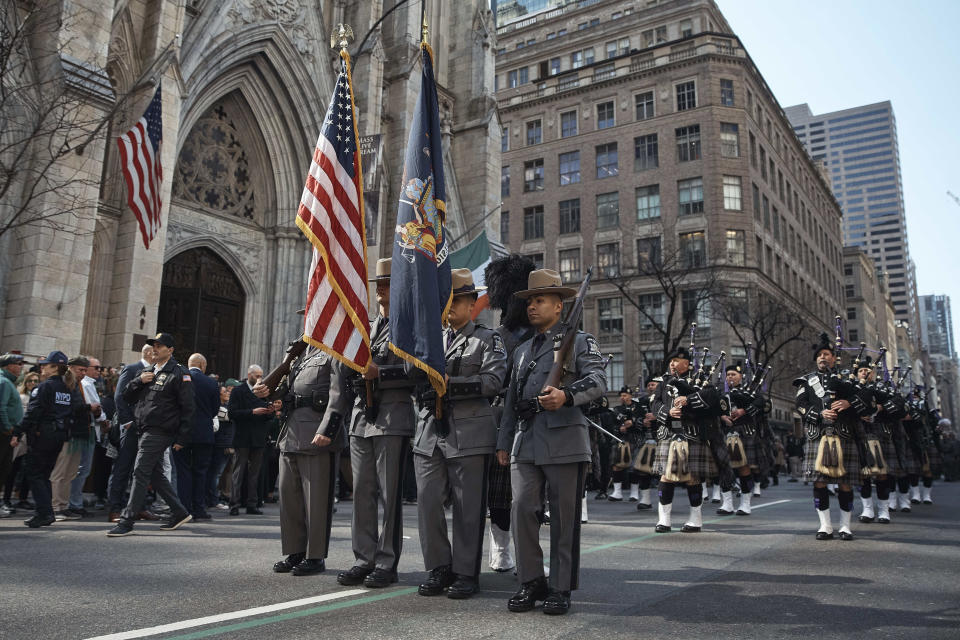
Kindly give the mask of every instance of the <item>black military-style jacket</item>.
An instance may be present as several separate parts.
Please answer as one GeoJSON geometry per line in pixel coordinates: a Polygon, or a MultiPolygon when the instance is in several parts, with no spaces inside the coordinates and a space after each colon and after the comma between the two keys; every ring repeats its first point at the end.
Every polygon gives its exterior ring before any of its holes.
{"type": "Polygon", "coordinates": [[[795,409],[801,416],[808,440],[816,440],[824,435],[827,427],[831,427],[837,435],[848,440],[858,435],[866,437],[860,416],[871,416],[875,410],[870,402],[865,400],[863,393],[857,389],[856,385],[845,383],[842,396],[835,398],[847,400],[851,406],[839,413],[836,421],[831,425],[825,424],[821,412],[829,408],[830,394],[827,387],[831,384],[829,373],[815,371],[794,380],[793,385],[798,388],[795,400],[795,409]]]}
{"type": "Polygon", "coordinates": [[[140,376],[133,378],[127,386],[123,395],[125,401],[132,405],[136,404],[135,411],[138,427],[141,431],[148,432],[154,431],[175,437],[175,444],[185,445],[190,444],[193,424],[194,400],[192,377],[188,370],[171,357],[161,369],[157,370],[156,365],[151,368],[155,375],[154,380],[146,384],[142,382],[140,376]]]}
{"type": "Polygon", "coordinates": [[[699,388],[685,389],[682,383],[672,376],[662,376],[651,400],[651,411],[656,417],[658,425],[657,436],[658,440],[667,440],[677,436],[690,440],[704,441],[708,429],[714,422],[721,411],[722,398],[715,386],[709,383],[699,388]],[[674,398],[686,395],[688,403],[682,408],[680,420],[674,419],[669,414],[674,398]]]}

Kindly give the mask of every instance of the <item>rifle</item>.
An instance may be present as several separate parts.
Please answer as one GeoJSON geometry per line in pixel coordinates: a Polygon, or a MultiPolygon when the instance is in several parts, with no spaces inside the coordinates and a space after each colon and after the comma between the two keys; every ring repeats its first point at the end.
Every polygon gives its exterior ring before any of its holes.
{"type": "Polygon", "coordinates": [[[579,289],[577,296],[566,318],[563,323],[561,331],[554,336],[554,360],[544,386],[559,388],[563,373],[563,365],[574,347],[577,329],[583,312],[583,304],[592,276],[592,267],[589,267],[579,289]]]}
{"type": "Polygon", "coordinates": [[[277,389],[284,377],[289,374],[293,361],[301,355],[302,355],[308,346],[302,337],[297,340],[290,342],[287,347],[285,357],[282,363],[275,368],[266,376],[261,379],[261,383],[267,387],[271,393],[271,397],[276,394],[277,389]]]}

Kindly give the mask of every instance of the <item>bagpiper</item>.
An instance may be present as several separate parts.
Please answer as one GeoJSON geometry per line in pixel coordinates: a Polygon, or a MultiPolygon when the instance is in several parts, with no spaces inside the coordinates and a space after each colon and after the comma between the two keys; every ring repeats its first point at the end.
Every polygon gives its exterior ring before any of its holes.
{"type": "MultiPolygon", "coordinates": [[[[728,401],[728,411],[720,417],[726,429],[726,441],[732,467],[739,478],[740,488],[740,502],[735,512],[739,516],[749,516],[752,512],[751,504],[755,479],[753,475],[758,468],[760,456],[759,430],[757,422],[764,412],[764,401],[756,388],[763,370],[761,367],[747,386],[743,386],[743,363],[737,362],[727,367],[725,373],[726,385],[729,390],[726,394],[728,401]]],[[[733,513],[733,491],[725,491],[721,493],[723,503],[717,511],[718,515],[729,515],[733,513]]]]}

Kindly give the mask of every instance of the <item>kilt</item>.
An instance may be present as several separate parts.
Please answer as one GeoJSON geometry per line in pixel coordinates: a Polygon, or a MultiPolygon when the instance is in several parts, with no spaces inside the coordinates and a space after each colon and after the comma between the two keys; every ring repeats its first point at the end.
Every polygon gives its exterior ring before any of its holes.
{"type": "MultiPolygon", "coordinates": [[[[698,440],[688,441],[689,449],[688,467],[691,475],[691,481],[695,483],[701,482],[718,474],[717,468],[707,444],[698,440]]],[[[654,471],[656,475],[664,475],[669,453],[670,440],[659,440],[657,447],[657,453],[654,471]]]]}
{"type": "Polygon", "coordinates": [[[887,437],[879,436],[879,440],[883,456],[890,476],[902,475],[896,453],[896,449],[892,437],[887,437]]]}
{"type": "Polygon", "coordinates": [[[904,447],[904,461],[905,467],[897,476],[912,475],[918,475],[922,473],[922,460],[918,458],[912,446],[907,442],[904,447]]]}
{"type": "Polygon", "coordinates": [[[852,439],[841,439],[841,446],[843,454],[843,466],[846,472],[844,476],[835,478],[821,474],[815,470],[818,450],[821,439],[813,440],[808,439],[805,444],[805,454],[803,466],[804,480],[831,484],[848,485],[852,487],[858,487],[864,482],[861,473],[861,466],[856,441],[852,439]]]}
{"type": "Polygon", "coordinates": [[[926,452],[928,457],[930,470],[934,478],[941,476],[942,471],[942,457],[938,449],[933,445],[931,445],[926,448],[926,452]]]}
{"type": "Polygon", "coordinates": [[[488,479],[487,496],[488,508],[495,509],[510,509],[512,502],[512,494],[510,466],[501,466],[497,461],[496,456],[492,456],[491,466],[488,479]]]}
{"type": "Polygon", "coordinates": [[[751,469],[758,469],[762,454],[760,448],[760,442],[758,437],[744,435],[737,430],[743,444],[747,462],[751,469]]]}

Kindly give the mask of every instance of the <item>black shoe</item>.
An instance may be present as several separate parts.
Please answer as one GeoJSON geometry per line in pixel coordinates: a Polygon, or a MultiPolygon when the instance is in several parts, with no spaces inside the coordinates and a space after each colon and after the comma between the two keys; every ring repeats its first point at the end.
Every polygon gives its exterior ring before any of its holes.
{"type": "Polygon", "coordinates": [[[520,589],[508,600],[508,609],[512,612],[524,612],[532,610],[535,606],[538,600],[542,601],[546,599],[549,594],[546,578],[540,577],[522,584],[520,589]]]}
{"type": "Polygon", "coordinates": [[[188,513],[176,515],[171,516],[162,523],[159,528],[163,531],[172,531],[177,529],[181,526],[191,521],[193,516],[188,513]]]}
{"type": "Polygon", "coordinates": [[[671,532],[671,529],[672,530],[670,526],[663,525],[658,523],[655,527],[655,533],[664,533],[671,532]]]}
{"type": "Polygon", "coordinates": [[[606,492],[602,491],[601,491],[596,494],[594,499],[597,500],[606,500],[607,496],[606,492]]]}
{"type": "Polygon", "coordinates": [[[639,511],[649,510],[652,509],[652,505],[643,503],[638,503],[635,508],[639,511]]]}
{"type": "Polygon", "coordinates": [[[212,516],[208,512],[204,511],[197,513],[193,514],[193,521],[208,521],[212,520],[212,516]]]}
{"type": "Polygon", "coordinates": [[[29,519],[25,520],[24,524],[31,528],[39,528],[45,526],[49,526],[55,522],[55,517],[43,517],[35,515],[29,519]]]}
{"type": "Polygon", "coordinates": [[[923,499],[923,504],[928,505],[932,505],[933,503],[932,499],[925,499],[924,501],[923,499]]]}
{"type": "Polygon", "coordinates": [[[453,599],[466,599],[478,592],[479,588],[477,578],[470,576],[457,575],[455,580],[449,587],[447,591],[447,597],[453,599]]]}
{"type": "Polygon", "coordinates": [[[426,596],[434,596],[442,594],[444,590],[454,583],[457,577],[453,574],[451,565],[442,565],[431,570],[426,581],[419,585],[418,591],[419,595],[426,596]]]}
{"type": "Polygon", "coordinates": [[[752,514],[748,512],[741,509],[739,509],[735,512],[737,516],[748,516],[752,514]]]}
{"type": "Polygon", "coordinates": [[[113,528],[108,531],[106,535],[109,537],[122,537],[132,535],[134,535],[133,523],[125,520],[120,520],[113,528]]]}
{"type": "Polygon", "coordinates": [[[816,534],[816,540],[833,540],[833,533],[827,533],[819,530],[816,534]]]}
{"type": "Polygon", "coordinates": [[[858,519],[859,519],[859,522],[864,523],[872,523],[874,520],[874,518],[861,515],[858,519]]]}
{"type": "Polygon", "coordinates": [[[839,534],[839,538],[844,541],[852,541],[854,538],[852,534],[852,533],[845,532],[840,530],[839,534]]]}
{"type": "Polygon", "coordinates": [[[722,501],[721,499],[711,499],[711,503],[715,504],[719,504],[723,502],[722,501]]]}
{"type": "Polygon", "coordinates": [[[340,585],[349,586],[354,586],[362,584],[364,580],[372,571],[372,569],[360,566],[355,566],[347,571],[340,572],[337,577],[337,581],[340,585]]]}
{"type": "Polygon", "coordinates": [[[279,573],[288,573],[305,559],[305,553],[290,554],[283,560],[276,562],[273,566],[273,571],[279,573]]]}
{"type": "Polygon", "coordinates": [[[681,528],[681,532],[686,533],[696,533],[701,532],[701,527],[688,524],[685,523],[681,528]]]}
{"type": "Polygon", "coordinates": [[[229,514],[231,516],[238,516],[239,514],[239,507],[233,506],[235,507],[230,507],[229,514]]]}
{"type": "Polygon", "coordinates": [[[726,510],[721,508],[716,510],[717,515],[724,515],[722,516],[730,515],[734,515],[735,511],[726,510]]]}
{"type": "Polygon", "coordinates": [[[911,509],[909,506],[905,506],[900,509],[900,512],[905,513],[911,513],[911,509]]]}
{"type": "Polygon", "coordinates": [[[384,588],[398,581],[397,572],[379,568],[376,568],[366,576],[363,581],[364,586],[368,588],[384,588]]]}
{"type": "Polygon", "coordinates": [[[549,615],[561,615],[566,613],[570,607],[570,591],[564,591],[550,590],[550,591],[544,602],[543,609],[543,613],[549,615]]]}
{"type": "Polygon", "coordinates": [[[890,520],[889,518],[879,517],[877,520],[878,523],[883,524],[890,524],[890,520]]]}
{"type": "Polygon", "coordinates": [[[72,517],[68,519],[80,519],[88,516],[89,514],[85,508],[77,508],[69,507],[66,511],[73,516],[77,516],[74,518],[72,517]]]}
{"type": "Polygon", "coordinates": [[[246,510],[246,514],[251,515],[263,515],[263,511],[260,508],[256,507],[247,507],[246,510]]]}
{"type": "Polygon", "coordinates": [[[921,501],[918,499],[911,498],[910,500],[911,504],[921,504],[921,501]]]}
{"type": "Polygon", "coordinates": [[[291,573],[295,576],[304,576],[317,574],[325,571],[325,563],[324,559],[306,559],[293,567],[291,573]]]}
{"type": "Polygon", "coordinates": [[[54,514],[55,520],[59,521],[74,520],[78,520],[82,518],[80,514],[73,511],[69,509],[65,509],[54,514]]]}
{"type": "Polygon", "coordinates": [[[613,502],[617,502],[622,501],[622,498],[618,498],[611,496],[613,495],[608,495],[607,500],[613,502]]]}

